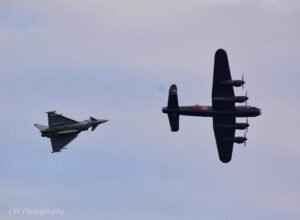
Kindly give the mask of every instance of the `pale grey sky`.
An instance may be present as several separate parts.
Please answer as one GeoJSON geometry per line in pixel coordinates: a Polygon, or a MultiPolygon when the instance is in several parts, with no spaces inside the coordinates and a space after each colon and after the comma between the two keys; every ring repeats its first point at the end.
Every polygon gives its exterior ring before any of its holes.
{"type": "MultiPolygon", "coordinates": [[[[300,218],[300,175],[297,169],[300,165],[299,130],[299,64],[300,4],[296,1],[265,0],[261,1],[224,0],[186,1],[180,3],[172,1],[114,0],[16,1],[0,1],[0,100],[2,100],[0,120],[1,155],[0,166],[0,219],[54,219],[50,216],[9,215],[9,208],[63,209],[65,214],[59,219],[103,219],[107,220],[128,219],[185,220],[212,219],[287,219],[296,220],[300,218]],[[171,134],[166,115],[161,114],[161,107],[166,105],[168,88],[171,83],[177,83],[180,105],[211,104],[211,89],[214,53],[220,47],[227,51],[233,78],[238,79],[244,74],[250,103],[263,109],[262,117],[250,119],[247,147],[235,145],[232,163],[223,164],[218,160],[211,119],[180,117],[180,132],[171,134]],[[41,138],[33,123],[48,123],[44,111],[56,110],[66,116],[79,120],[92,116],[109,119],[108,123],[99,126],[96,131],[83,133],[61,154],[52,154],[49,140],[41,138]]],[[[241,89],[237,89],[235,94],[245,94],[241,89]]]]}

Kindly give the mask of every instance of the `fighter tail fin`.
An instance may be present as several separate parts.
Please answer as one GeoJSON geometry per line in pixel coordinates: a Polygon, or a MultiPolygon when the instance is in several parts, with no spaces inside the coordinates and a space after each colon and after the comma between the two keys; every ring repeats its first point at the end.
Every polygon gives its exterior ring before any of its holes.
{"type": "Polygon", "coordinates": [[[171,131],[175,132],[179,130],[179,115],[177,111],[179,108],[177,92],[177,86],[174,84],[170,87],[169,91],[168,104],[167,108],[168,112],[168,117],[171,129],[171,131]]]}
{"type": "Polygon", "coordinates": [[[41,131],[43,131],[47,129],[49,127],[47,126],[38,124],[34,124],[34,128],[35,127],[41,131]]]}

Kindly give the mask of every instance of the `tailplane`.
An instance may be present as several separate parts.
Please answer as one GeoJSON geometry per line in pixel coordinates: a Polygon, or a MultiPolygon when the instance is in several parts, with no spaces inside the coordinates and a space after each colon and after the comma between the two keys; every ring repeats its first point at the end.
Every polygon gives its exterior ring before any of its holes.
{"type": "Polygon", "coordinates": [[[177,87],[174,83],[173,86],[172,84],[169,90],[169,93],[168,104],[167,108],[170,109],[177,109],[179,108],[178,101],[177,91],[177,87]]]}
{"type": "Polygon", "coordinates": [[[176,132],[179,130],[179,114],[175,113],[169,113],[168,116],[169,121],[171,129],[171,131],[176,132]]]}
{"type": "Polygon", "coordinates": [[[171,129],[171,131],[175,132],[179,130],[179,116],[178,112],[179,106],[178,101],[177,90],[177,86],[174,84],[170,86],[169,93],[167,110],[168,117],[171,129]]]}

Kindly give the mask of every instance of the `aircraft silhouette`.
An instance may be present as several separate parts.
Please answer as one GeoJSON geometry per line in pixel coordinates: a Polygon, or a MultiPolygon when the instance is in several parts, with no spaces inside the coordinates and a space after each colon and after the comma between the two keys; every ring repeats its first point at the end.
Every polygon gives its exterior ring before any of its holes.
{"type": "Polygon", "coordinates": [[[245,96],[235,96],[233,87],[239,87],[245,85],[244,77],[240,80],[232,80],[226,51],[222,49],[218,49],[215,54],[214,72],[212,94],[212,106],[204,106],[200,105],[188,106],[178,106],[177,88],[176,85],[170,85],[168,103],[167,107],[163,107],[162,111],[168,115],[171,131],[175,132],[179,130],[179,115],[193,116],[212,117],[213,119],[213,125],[219,157],[222,162],[227,163],[231,160],[232,156],[233,144],[236,143],[246,145],[247,137],[246,139],[246,134],[242,137],[235,137],[235,129],[243,130],[247,130],[249,126],[248,117],[255,117],[261,115],[261,110],[256,107],[247,106],[247,99],[248,101],[247,92],[245,96]],[[236,117],[247,117],[246,123],[236,123],[236,117]],[[235,106],[235,102],[240,103],[246,102],[246,106],[235,106]]]}
{"type": "Polygon", "coordinates": [[[65,146],[75,139],[81,131],[85,131],[92,127],[91,131],[94,131],[98,125],[106,122],[109,120],[94,119],[96,118],[91,117],[87,120],[79,122],[56,113],[55,111],[47,112],[48,116],[48,126],[37,124],[33,125],[40,130],[42,137],[47,137],[51,139],[52,150],[53,149],[52,153],[56,152],[60,152],[62,149],[66,149],[65,146]]]}

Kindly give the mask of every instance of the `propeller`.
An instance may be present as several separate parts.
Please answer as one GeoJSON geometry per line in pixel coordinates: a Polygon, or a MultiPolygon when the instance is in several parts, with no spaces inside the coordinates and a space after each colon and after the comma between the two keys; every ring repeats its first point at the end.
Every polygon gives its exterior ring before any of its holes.
{"type": "Polygon", "coordinates": [[[247,107],[247,102],[248,98],[247,94],[247,90],[246,89],[245,97],[247,97],[247,98],[245,102],[245,103],[247,107]]]}
{"type": "Polygon", "coordinates": [[[247,132],[245,130],[244,137],[245,139],[243,143],[244,143],[244,147],[246,147],[246,140],[247,142],[246,134],[247,132]]]}
{"type": "Polygon", "coordinates": [[[245,84],[244,78],[244,74],[242,74],[242,80],[243,84],[242,85],[242,89],[244,89],[244,82],[245,84]]]}
{"type": "Polygon", "coordinates": [[[247,116],[246,123],[247,125],[248,123],[248,127],[246,129],[246,134],[248,131],[249,123],[248,122],[248,118],[247,116]]]}

